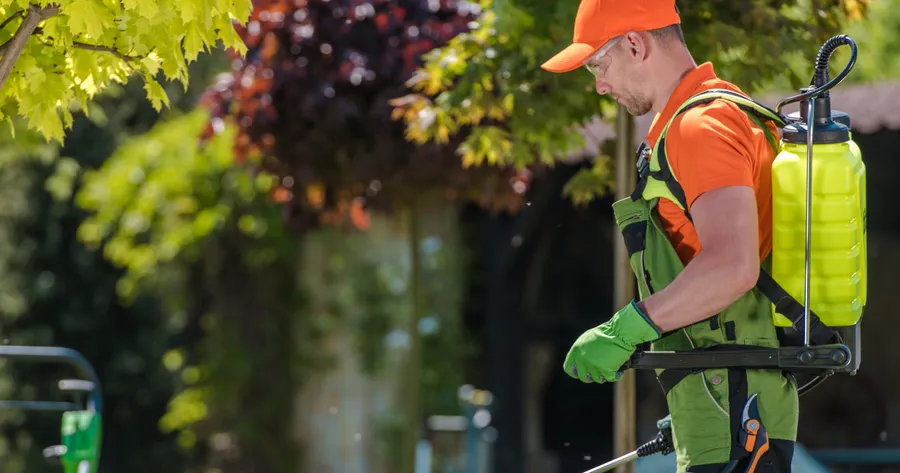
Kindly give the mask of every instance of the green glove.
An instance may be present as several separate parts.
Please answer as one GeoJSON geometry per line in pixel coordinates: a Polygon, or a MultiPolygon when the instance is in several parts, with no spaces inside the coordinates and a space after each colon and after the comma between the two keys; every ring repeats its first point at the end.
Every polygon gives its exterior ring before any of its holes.
{"type": "Polygon", "coordinates": [[[632,355],[639,344],[658,339],[661,332],[649,318],[641,312],[634,300],[631,303],[620,310],[607,322],[585,332],[577,339],[570,349],[564,362],[564,369],[569,376],[586,383],[595,382],[613,382],[619,380],[624,373],[618,370],[632,355]]]}

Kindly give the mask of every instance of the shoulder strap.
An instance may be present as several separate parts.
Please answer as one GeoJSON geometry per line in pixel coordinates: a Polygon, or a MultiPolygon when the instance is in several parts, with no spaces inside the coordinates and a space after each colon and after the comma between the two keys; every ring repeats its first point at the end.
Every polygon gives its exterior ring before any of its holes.
{"type": "Polygon", "coordinates": [[[779,127],[785,126],[785,122],[776,112],[739,93],[725,89],[707,89],[694,95],[682,103],[665,125],[652,152],[652,159],[647,161],[647,146],[643,143],[638,156],[638,184],[631,196],[633,200],[642,197],[647,200],[663,197],[673,201],[684,211],[689,220],[691,220],[684,192],[666,159],[666,133],[676,117],[697,106],[707,104],[715,100],[723,99],[734,103],[744,111],[752,121],[762,128],[768,140],[774,149],[779,150],[779,143],[763,121],[772,121],[779,127]]]}

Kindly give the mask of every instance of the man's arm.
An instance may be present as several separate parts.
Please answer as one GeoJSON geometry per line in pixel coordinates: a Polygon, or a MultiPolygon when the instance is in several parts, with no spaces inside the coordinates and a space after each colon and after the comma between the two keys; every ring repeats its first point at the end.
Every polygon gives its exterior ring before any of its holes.
{"type": "Polygon", "coordinates": [[[668,286],[639,303],[641,310],[664,332],[683,327],[710,317],[724,309],[754,287],[759,274],[758,216],[756,198],[753,188],[745,186],[729,186],[714,189],[700,195],[691,207],[691,215],[702,249],[668,286]]]}

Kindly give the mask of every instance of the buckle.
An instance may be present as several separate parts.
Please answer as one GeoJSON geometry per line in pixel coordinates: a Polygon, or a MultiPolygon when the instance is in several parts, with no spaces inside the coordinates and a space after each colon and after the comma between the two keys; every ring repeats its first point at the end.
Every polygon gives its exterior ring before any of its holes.
{"type": "Polygon", "coordinates": [[[636,168],[637,166],[638,179],[642,178],[646,176],[649,170],[649,157],[651,150],[649,144],[644,140],[640,145],[636,153],[637,157],[636,168]]]}

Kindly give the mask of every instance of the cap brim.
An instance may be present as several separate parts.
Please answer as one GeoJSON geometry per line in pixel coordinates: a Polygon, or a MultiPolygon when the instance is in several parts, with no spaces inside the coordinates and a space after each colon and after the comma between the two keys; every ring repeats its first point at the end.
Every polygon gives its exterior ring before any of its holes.
{"type": "Polygon", "coordinates": [[[564,49],[541,65],[542,69],[555,73],[562,73],[571,71],[581,67],[584,61],[588,58],[606,42],[604,41],[593,43],[573,43],[564,49]]]}

